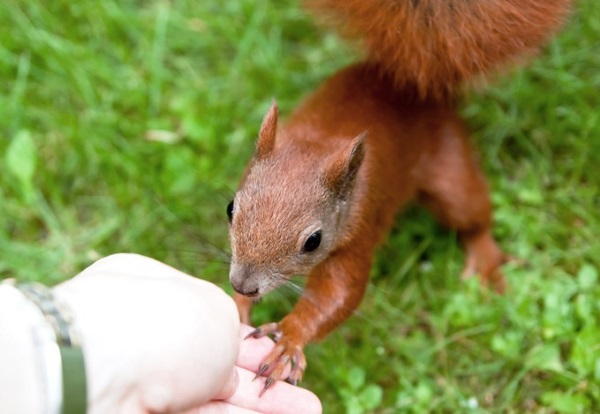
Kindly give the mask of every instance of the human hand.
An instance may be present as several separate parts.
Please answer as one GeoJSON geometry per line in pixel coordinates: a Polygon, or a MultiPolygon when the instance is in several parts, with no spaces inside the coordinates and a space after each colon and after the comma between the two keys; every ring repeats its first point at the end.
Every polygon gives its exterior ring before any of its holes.
{"type": "MultiPolygon", "coordinates": [[[[321,413],[322,409],[320,401],[316,395],[309,391],[300,387],[294,386],[286,382],[279,381],[272,385],[263,395],[259,396],[264,387],[265,377],[254,378],[263,359],[267,356],[274,346],[274,342],[266,337],[258,339],[250,338],[242,341],[238,358],[236,364],[239,374],[239,383],[234,392],[229,398],[219,401],[213,401],[196,410],[191,411],[187,414],[248,413],[265,413],[292,414],[296,413],[317,414],[321,413]]],[[[245,338],[254,328],[242,324],[240,332],[241,338],[245,338]]]]}
{"type": "Polygon", "coordinates": [[[113,413],[183,412],[209,414],[222,412],[233,413],[321,413],[319,399],[309,391],[282,382],[275,385],[259,399],[264,379],[253,380],[259,364],[273,347],[273,342],[267,338],[239,341],[253,329],[244,325],[240,331],[237,311],[230,298],[220,289],[211,283],[196,279],[155,260],[133,254],[118,254],[100,260],[74,278],[53,288],[55,296],[69,306],[74,313],[76,326],[82,337],[88,381],[88,404],[90,414],[113,413]]]}
{"type": "Polygon", "coordinates": [[[75,277],[53,288],[55,297],[69,306],[75,316],[75,325],[81,336],[85,359],[88,382],[88,405],[90,414],[115,413],[181,412],[200,405],[215,398],[228,398],[236,389],[239,379],[233,367],[239,350],[239,318],[234,304],[226,293],[211,283],[194,278],[153,259],[131,254],[118,254],[100,260],[75,277]]]}

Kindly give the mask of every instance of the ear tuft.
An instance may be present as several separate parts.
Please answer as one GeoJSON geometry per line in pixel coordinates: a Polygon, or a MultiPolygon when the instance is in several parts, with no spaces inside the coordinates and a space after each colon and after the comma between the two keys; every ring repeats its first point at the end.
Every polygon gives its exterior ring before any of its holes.
{"type": "Polygon", "coordinates": [[[353,139],[349,145],[342,151],[334,156],[326,168],[324,176],[324,184],[339,198],[343,199],[348,197],[353,187],[360,168],[364,160],[366,149],[365,143],[367,136],[367,132],[363,132],[353,139]]]}
{"type": "Polygon", "coordinates": [[[271,153],[275,145],[275,141],[277,132],[278,114],[278,110],[276,101],[273,102],[262,122],[256,147],[255,159],[259,160],[263,159],[271,153]]]}

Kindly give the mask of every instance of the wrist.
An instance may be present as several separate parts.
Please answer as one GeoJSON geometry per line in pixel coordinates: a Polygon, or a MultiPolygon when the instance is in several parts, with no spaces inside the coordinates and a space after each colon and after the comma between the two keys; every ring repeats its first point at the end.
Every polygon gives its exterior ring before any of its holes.
{"type": "MultiPolygon", "coordinates": [[[[29,310],[30,319],[26,322],[17,319],[15,322],[26,326],[25,335],[19,335],[19,327],[14,326],[16,337],[33,345],[33,353],[28,349],[37,379],[37,390],[30,390],[30,395],[35,395],[41,408],[32,412],[41,412],[51,414],[74,414],[85,413],[87,404],[85,366],[78,336],[72,326],[72,316],[68,309],[56,300],[50,289],[40,284],[16,284],[12,281],[2,283],[2,290],[12,298],[12,303],[29,310]]],[[[6,358],[10,358],[16,349],[10,349],[13,339],[12,335],[7,335],[6,345],[7,349],[6,358]]],[[[13,362],[15,374],[20,377],[19,371],[21,367],[13,362]]],[[[15,389],[15,384],[10,384],[8,390],[15,389]]],[[[22,392],[17,394],[23,399],[22,392]]],[[[11,315],[20,315],[19,311],[11,315]]],[[[6,314],[10,318],[11,312],[6,314]]],[[[23,412],[22,407],[18,412],[23,412]]]]}

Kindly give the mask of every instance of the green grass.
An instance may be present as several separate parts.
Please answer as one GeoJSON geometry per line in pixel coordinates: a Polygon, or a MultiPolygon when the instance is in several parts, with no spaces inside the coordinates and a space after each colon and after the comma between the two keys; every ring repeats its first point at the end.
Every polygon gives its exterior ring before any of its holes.
{"type": "MultiPolygon", "coordinates": [[[[97,258],[114,252],[131,251],[152,256],[193,274],[204,275],[227,289],[227,247],[225,207],[251,154],[259,122],[273,97],[278,99],[283,115],[329,74],[353,59],[353,54],[332,35],[317,30],[294,2],[126,1],[7,0],[0,12],[0,276],[54,283],[71,276],[97,258]]],[[[496,219],[495,233],[504,249],[521,260],[505,267],[511,291],[503,298],[484,293],[476,284],[458,281],[463,258],[455,236],[439,228],[429,216],[415,208],[404,214],[379,254],[371,286],[358,314],[321,344],[307,348],[309,366],[304,384],[321,396],[327,413],[457,412],[572,413],[600,411],[600,193],[600,9],[594,0],[581,0],[569,27],[526,69],[513,72],[468,99],[463,107],[493,191],[496,219]]],[[[292,306],[294,298],[276,292],[256,309],[257,323],[280,317],[292,306]]]]}

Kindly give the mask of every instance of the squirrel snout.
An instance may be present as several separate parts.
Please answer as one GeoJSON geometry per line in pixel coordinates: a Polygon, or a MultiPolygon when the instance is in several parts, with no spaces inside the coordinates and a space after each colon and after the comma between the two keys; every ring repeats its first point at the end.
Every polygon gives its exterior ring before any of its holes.
{"type": "Polygon", "coordinates": [[[239,287],[235,285],[237,284],[232,283],[233,288],[236,292],[245,296],[251,297],[255,297],[259,295],[259,289],[260,288],[256,287],[254,289],[250,288],[249,289],[242,285],[242,286],[239,287]]]}
{"type": "Polygon", "coordinates": [[[251,267],[247,266],[239,266],[232,263],[230,270],[230,281],[233,288],[237,293],[250,297],[257,297],[260,293],[259,281],[255,273],[251,267]]]}

